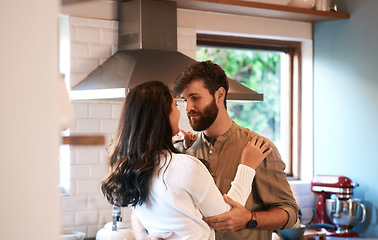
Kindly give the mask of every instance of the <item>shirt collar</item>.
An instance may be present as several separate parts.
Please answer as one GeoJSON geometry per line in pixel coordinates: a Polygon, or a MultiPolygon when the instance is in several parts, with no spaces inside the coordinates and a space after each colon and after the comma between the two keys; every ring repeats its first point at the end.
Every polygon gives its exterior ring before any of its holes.
{"type": "MultiPolygon", "coordinates": [[[[222,135],[218,137],[217,138],[215,142],[223,142],[229,138],[235,131],[237,127],[237,124],[233,121],[232,120],[232,124],[228,131],[222,135]]],[[[212,146],[210,142],[209,142],[205,136],[204,132],[202,130],[201,135],[201,136],[203,140],[208,146],[212,146]]]]}

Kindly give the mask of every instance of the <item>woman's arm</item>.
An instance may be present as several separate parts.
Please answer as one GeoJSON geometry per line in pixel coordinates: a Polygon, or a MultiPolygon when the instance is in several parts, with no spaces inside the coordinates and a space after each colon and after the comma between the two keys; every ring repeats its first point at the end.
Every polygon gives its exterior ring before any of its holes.
{"type": "Polygon", "coordinates": [[[234,181],[231,183],[231,187],[227,194],[230,197],[235,201],[239,202],[240,204],[244,206],[248,197],[251,192],[252,188],[252,183],[255,173],[250,180],[247,175],[242,172],[244,170],[241,166],[247,166],[255,170],[261,163],[265,157],[271,153],[272,149],[268,149],[269,144],[267,140],[263,145],[263,138],[258,138],[255,136],[247,144],[243,150],[241,158],[241,165],[239,165],[234,181]]]}
{"type": "MultiPolygon", "coordinates": [[[[238,167],[237,172],[231,187],[228,193],[228,195],[236,201],[244,205],[251,191],[253,178],[255,174],[255,170],[263,160],[272,150],[270,149],[267,150],[268,144],[262,144],[264,139],[255,137],[246,145],[242,153],[241,163],[238,167]]],[[[193,189],[189,190],[202,213],[205,217],[214,216],[229,211],[231,208],[224,200],[220,192],[216,186],[213,180],[208,172],[201,172],[202,177],[199,175],[200,171],[197,171],[190,185],[193,189]]]]}

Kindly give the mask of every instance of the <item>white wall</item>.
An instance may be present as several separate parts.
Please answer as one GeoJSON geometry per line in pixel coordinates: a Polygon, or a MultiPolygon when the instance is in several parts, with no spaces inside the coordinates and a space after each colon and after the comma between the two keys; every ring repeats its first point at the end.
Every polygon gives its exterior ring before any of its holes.
{"type": "Polygon", "coordinates": [[[58,120],[58,45],[58,16],[60,0],[22,0],[18,1],[0,1],[0,63],[1,67],[0,76],[1,85],[0,90],[0,103],[1,115],[0,130],[1,134],[0,141],[0,180],[2,195],[0,207],[1,216],[0,239],[12,239],[16,240],[33,239],[58,239],[60,228],[60,200],[58,188],[58,149],[60,142],[58,120]]]}
{"type": "Polygon", "coordinates": [[[378,236],[378,184],[377,165],[378,155],[377,149],[378,121],[378,95],[377,62],[378,50],[377,46],[378,30],[378,18],[376,12],[378,8],[378,1],[370,0],[345,0],[350,15],[350,19],[331,22],[317,23],[314,27],[314,52],[315,56],[314,65],[314,97],[315,101],[314,112],[314,124],[315,174],[333,174],[347,176],[360,185],[355,191],[355,197],[362,199],[367,206],[368,217],[365,223],[358,225],[355,229],[367,235],[378,236]]]}
{"type": "MultiPolygon", "coordinates": [[[[62,226],[64,230],[69,230],[85,232],[88,237],[94,237],[99,229],[112,219],[112,206],[105,199],[100,189],[101,180],[106,174],[106,170],[107,153],[106,149],[115,133],[122,106],[122,102],[112,101],[99,101],[93,100],[89,101],[73,101],[75,121],[70,130],[72,134],[101,134],[106,136],[106,144],[103,146],[70,146],[70,179],[71,187],[69,195],[62,198],[62,226]]],[[[124,222],[129,222],[130,209],[123,208],[123,214],[124,222]]]]}

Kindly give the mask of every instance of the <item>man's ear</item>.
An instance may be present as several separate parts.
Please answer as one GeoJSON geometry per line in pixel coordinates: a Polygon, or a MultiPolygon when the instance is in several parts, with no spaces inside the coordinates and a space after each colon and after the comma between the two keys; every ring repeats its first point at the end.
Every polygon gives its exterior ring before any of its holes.
{"type": "Polygon", "coordinates": [[[223,87],[219,87],[217,91],[215,93],[215,98],[217,102],[218,103],[219,103],[223,104],[226,92],[224,88],[223,87]]]}

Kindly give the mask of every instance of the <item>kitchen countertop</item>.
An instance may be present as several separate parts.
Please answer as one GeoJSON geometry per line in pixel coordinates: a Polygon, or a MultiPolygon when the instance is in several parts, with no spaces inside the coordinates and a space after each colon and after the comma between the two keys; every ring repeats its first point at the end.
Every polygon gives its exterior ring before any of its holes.
{"type": "MultiPolygon", "coordinates": [[[[366,237],[362,236],[355,238],[338,237],[332,237],[328,236],[327,235],[326,240],[354,240],[358,239],[369,240],[378,240],[378,237],[366,237]]],[[[95,238],[85,238],[85,240],[95,240],[95,238]]],[[[315,238],[313,239],[317,239],[319,238],[315,238]]]]}
{"type": "Polygon", "coordinates": [[[371,240],[377,240],[378,238],[378,237],[366,237],[362,236],[353,238],[351,237],[333,237],[327,236],[326,239],[329,240],[354,240],[358,239],[371,240]]]}
{"type": "MultiPolygon", "coordinates": [[[[326,240],[355,240],[359,239],[368,240],[378,240],[378,236],[376,237],[361,236],[359,237],[338,237],[326,236],[326,240]]],[[[273,233],[272,240],[280,240],[280,237],[275,233],[273,233]]],[[[312,238],[308,238],[308,240],[313,239],[313,240],[317,240],[321,238],[318,237],[314,237],[312,238]]],[[[307,233],[312,232],[311,230],[306,230],[307,233]]]]}
{"type": "MultiPolygon", "coordinates": [[[[332,237],[328,236],[327,235],[326,240],[354,240],[358,239],[369,240],[378,240],[378,237],[366,237],[362,236],[355,238],[338,237],[332,237]]],[[[95,240],[95,238],[85,238],[85,240],[95,240]]],[[[317,239],[319,238],[315,238],[313,239],[317,239]]]]}

